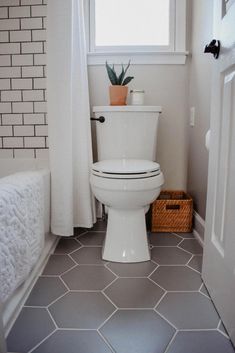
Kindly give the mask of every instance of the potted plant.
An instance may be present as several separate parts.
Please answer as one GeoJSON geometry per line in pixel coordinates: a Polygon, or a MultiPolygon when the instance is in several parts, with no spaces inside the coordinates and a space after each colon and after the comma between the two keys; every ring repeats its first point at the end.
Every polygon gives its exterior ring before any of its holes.
{"type": "Polygon", "coordinates": [[[130,65],[130,60],[126,67],[125,69],[123,65],[122,66],[122,70],[119,76],[116,72],[113,64],[112,68],[106,61],[106,68],[111,85],[109,88],[110,101],[110,105],[126,105],[127,94],[128,92],[128,87],[126,86],[134,77],[129,76],[125,78],[128,69],[130,65]]]}

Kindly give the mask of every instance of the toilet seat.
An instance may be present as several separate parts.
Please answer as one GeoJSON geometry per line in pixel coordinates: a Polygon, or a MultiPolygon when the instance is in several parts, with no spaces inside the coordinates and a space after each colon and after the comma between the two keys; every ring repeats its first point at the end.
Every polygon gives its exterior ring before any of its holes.
{"type": "Polygon", "coordinates": [[[111,179],[138,179],[149,178],[160,174],[161,173],[160,169],[160,165],[158,163],[147,160],[127,159],[116,159],[112,160],[106,160],[95,163],[92,166],[92,174],[101,177],[111,179]]]}

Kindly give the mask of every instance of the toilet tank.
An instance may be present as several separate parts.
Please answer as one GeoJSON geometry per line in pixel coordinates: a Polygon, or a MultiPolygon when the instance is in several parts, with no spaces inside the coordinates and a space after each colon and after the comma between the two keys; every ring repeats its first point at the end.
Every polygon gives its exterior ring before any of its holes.
{"type": "Polygon", "coordinates": [[[96,133],[98,160],[117,159],[127,158],[130,159],[143,159],[155,161],[156,157],[157,132],[159,116],[161,112],[161,106],[94,106],[93,111],[95,118],[104,117],[105,121],[102,123],[96,120],[96,133]]]}

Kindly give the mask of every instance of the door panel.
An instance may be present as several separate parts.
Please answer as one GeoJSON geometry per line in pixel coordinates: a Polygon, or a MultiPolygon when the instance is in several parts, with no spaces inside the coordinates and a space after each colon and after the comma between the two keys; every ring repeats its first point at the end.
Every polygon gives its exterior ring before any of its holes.
{"type": "Polygon", "coordinates": [[[210,294],[234,344],[235,344],[235,2],[224,2],[224,0],[215,0],[215,27],[216,39],[221,40],[221,54],[218,60],[214,60],[212,87],[211,110],[211,143],[209,157],[208,187],[204,253],[203,260],[203,267],[202,276],[210,294]],[[229,5],[225,10],[225,5],[229,5]]]}

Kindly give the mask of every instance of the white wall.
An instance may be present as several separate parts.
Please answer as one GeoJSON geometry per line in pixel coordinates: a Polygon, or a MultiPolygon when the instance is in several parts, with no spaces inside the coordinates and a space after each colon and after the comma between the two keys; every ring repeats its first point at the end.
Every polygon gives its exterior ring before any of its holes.
{"type": "Polygon", "coordinates": [[[214,59],[212,55],[203,53],[205,45],[213,39],[213,0],[190,0],[192,7],[192,28],[191,47],[192,57],[190,61],[189,69],[190,77],[189,75],[190,85],[189,106],[195,107],[195,127],[188,128],[189,140],[188,177],[188,189],[194,200],[194,208],[204,220],[205,218],[206,204],[207,186],[208,152],[205,147],[205,136],[210,124],[210,105],[211,83],[211,72],[214,59]]]}
{"type": "MultiPolygon", "coordinates": [[[[160,164],[165,177],[165,183],[164,188],[173,189],[186,189],[187,165],[187,111],[188,79],[188,66],[187,65],[132,65],[127,73],[135,77],[133,81],[129,84],[129,88],[144,89],[146,98],[145,103],[148,105],[161,105],[163,109],[159,124],[157,152],[157,160],[160,164]]],[[[106,71],[104,66],[89,66],[89,81],[91,106],[98,105],[109,105],[108,90],[109,83],[106,71]]]]}

